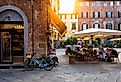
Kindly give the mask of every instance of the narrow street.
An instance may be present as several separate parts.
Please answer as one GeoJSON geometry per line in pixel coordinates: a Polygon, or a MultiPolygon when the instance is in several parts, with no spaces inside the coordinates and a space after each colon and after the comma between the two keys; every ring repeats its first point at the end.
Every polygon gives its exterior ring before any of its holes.
{"type": "Polygon", "coordinates": [[[53,68],[52,71],[46,71],[42,69],[43,70],[37,69],[32,70],[34,71],[26,71],[22,68],[18,69],[0,69],[0,82],[121,82],[121,65],[119,64],[102,63],[86,63],[70,64],[68,63],[68,59],[65,55],[64,57],[64,49],[57,49],[56,51],[59,58],[59,62],[60,62],[59,66],[53,68]]]}

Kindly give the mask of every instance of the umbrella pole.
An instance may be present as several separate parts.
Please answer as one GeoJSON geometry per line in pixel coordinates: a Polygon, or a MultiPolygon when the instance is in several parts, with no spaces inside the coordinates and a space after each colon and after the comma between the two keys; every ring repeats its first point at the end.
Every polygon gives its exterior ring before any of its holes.
{"type": "Polygon", "coordinates": [[[95,35],[91,35],[91,46],[92,44],[91,48],[92,46],[92,50],[91,57],[92,55],[92,60],[94,59],[93,56],[93,52],[94,54],[93,49],[94,51],[93,47],[94,49],[93,44],[93,36],[95,35]]]}
{"type": "Polygon", "coordinates": [[[91,44],[93,48],[93,36],[95,35],[91,35],[91,44]]]}

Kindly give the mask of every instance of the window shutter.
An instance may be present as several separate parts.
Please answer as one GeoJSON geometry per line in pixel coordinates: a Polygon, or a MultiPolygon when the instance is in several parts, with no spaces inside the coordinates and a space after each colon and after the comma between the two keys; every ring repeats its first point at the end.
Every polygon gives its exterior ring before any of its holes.
{"type": "Polygon", "coordinates": [[[119,17],[119,10],[118,12],[118,19],[119,17]]]}
{"type": "Polygon", "coordinates": [[[107,11],[106,13],[106,19],[107,17],[107,11]]]}
{"type": "Polygon", "coordinates": [[[83,12],[81,12],[81,16],[83,19],[83,12]]]}
{"type": "Polygon", "coordinates": [[[95,28],[95,24],[93,24],[93,28],[95,28]]]}
{"type": "Polygon", "coordinates": [[[119,19],[121,16],[121,11],[119,11],[119,19]]]}
{"type": "Polygon", "coordinates": [[[106,23],[106,29],[108,29],[108,25],[106,23]]]}
{"type": "Polygon", "coordinates": [[[88,29],[88,24],[86,24],[86,29],[88,29]]]}
{"type": "Polygon", "coordinates": [[[73,18],[71,13],[71,20],[73,18]]]}
{"type": "Polygon", "coordinates": [[[121,11],[118,11],[118,18],[120,18],[121,16],[121,11]]]}
{"type": "Polygon", "coordinates": [[[112,17],[112,11],[111,13],[111,19],[112,17]]]}
{"type": "Polygon", "coordinates": [[[93,18],[95,18],[95,12],[93,12],[93,18]]]}
{"type": "Polygon", "coordinates": [[[98,18],[100,18],[100,12],[98,12],[98,18]]]}
{"type": "Polygon", "coordinates": [[[82,31],[83,29],[83,23],[82,25],[82,31]]]}
{"type": "Polygon", "coordinates": [[[111,30],[112,28],[112,24],[110,24],[111,26],[111,30]]]}
{"type": "Polygon", "coordinates": [[[100,28],[100,25],[98,23],[98,28],[100,28]]]}
{"type": "Polygon", "coordinates": [[[66,13],[65,15],[65,20],[66,18],[66,13]]]}
{"type": "Polygon", "coordinates": [[[88,12],[86,12],[86,18],[88,18],[88,12]]]}
{"type": "Polygon", "coordinates": [[[75,13],[75,19],[77,19],[77,15],[75,13]]]}
{"type": "Polygon", "coordinates": [[[119,23],[119,30],[121,30],[121,23],[119,23]]]}

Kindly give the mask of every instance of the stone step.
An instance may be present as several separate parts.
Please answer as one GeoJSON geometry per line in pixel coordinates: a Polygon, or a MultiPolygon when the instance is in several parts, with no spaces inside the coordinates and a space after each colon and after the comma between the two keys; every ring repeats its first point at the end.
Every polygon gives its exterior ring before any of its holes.
{"type": "Polygon", "coordinates": [[[11,64],[0,64],[0,69],[4,69],[15,68],[23,68],[24,67],[23,63],[15,63],[11,64]]]}

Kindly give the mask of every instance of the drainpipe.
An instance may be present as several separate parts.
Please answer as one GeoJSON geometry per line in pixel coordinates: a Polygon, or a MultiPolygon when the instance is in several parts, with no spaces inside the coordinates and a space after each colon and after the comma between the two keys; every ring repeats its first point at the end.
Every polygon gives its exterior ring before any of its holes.
{"type": "Polygon", "coordinates": [[[34,16],[33,4],[33,0],[31,0],[31,9],[32,21],[32,53],[34,53],[34,21],[33,14],[34,16]]]}

